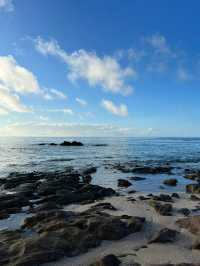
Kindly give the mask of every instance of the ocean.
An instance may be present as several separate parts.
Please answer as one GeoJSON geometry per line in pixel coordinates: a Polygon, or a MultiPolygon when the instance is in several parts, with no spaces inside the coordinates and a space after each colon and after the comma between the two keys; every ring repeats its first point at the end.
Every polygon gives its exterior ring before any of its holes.
{"type": "Polygon", "coordinates": [[[167,192],[181,192],[185,191],[185,185],[191,182],[183,177],[185,168],[200,168],[200,138],[117,138],[60,138],[9,138],[0,137],[0,178],[5,177],[12,172],[52,171],[59,170],[63,170],[67,167],[71,166],[78,169],[93,166],[97,166],[97,172],[93,175],[92,183],[117,189],[117,178],[127,178],[137,174],[127,173],[123,173],[114,169],[110,166],[119,163],[134,162],[139,165],[162,165],[168,163],[174,168],[173,173],[170,178],[174,177],[178,179],[178,185],[175,187],[163,187],[162,183],[165,178],[169,178],[169,175],[161,174],[152,175],[148,174],[138,175],[147,178],[141,181],[133,181],[133,186],[137,191],[146,192],[159,192],[164,190],[167,192]],[[53,146],[45,145],[43,146],[37,145],[41,143],[60,143],[65,140],[69,141],[76,140],[80,141],[85,145],[81,147],[71,147],[53,146]]]}

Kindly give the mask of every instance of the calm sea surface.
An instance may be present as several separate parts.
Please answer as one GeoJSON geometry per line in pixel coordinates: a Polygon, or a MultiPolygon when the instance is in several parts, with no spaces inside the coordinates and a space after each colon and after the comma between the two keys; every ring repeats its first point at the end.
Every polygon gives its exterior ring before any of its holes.
{"type": "MultiPolygon", "coordinates": [[[[41,171],[47,171],[62,170],[68,166],[72,166],[76,168],[81,168],[89,166],[98,166],[97,172],[93,177],[93,183],[106,186],[117,188],[117,179],[133,176],[133,174],[126,174],[115,171],[108,166],[117,163],[132,162],[136,162],[140,165],[161,165],[167,162],[174,166],[174,173],[170,177],[177,177],[179,181],[177,188],[169,188],[165,187],[165,191],[184,191],[185,186],[189,181],[183,178],[183,170],[186,168],[200,168],[200,138],[77,138],[0,138],[0,177],[5,177],[10,173],[16,171],[22,172],[41,171]],[[84,143],[83,147],[42,146],[37,145],[40,143],[47,143],[51,142],[60,143],[64,140],[78,140],[84,143]],[[105,144],[105,146],[98,146],[98,144],[105,144]]],[[[146,180],[134,182],[133,185],[135,189],[144,192],[154,192],[161,191],[160,185],[162,185],[162,180],[170,176],[160,174],[156,175],[139,175],[146,177],[146,180]]]]}

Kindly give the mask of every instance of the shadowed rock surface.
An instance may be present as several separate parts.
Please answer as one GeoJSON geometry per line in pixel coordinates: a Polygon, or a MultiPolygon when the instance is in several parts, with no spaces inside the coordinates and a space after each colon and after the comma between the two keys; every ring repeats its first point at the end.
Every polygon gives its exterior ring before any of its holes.
{"type": "Polygon", "coordinates": [[[102,240],[118,240],[132,233],[138,232],[142,229],[145,219],[143,218],[127,216],[128,217],[117,217],[101,212],[90,209],[88,211],[81,213],[68,212],[60,210],[41,211],[37,212],[34,216],[26,218],[20,230],[14,231],[0,231],[0,240],[1,244],[0,249],[0,265],[12,266],[31,266],[40,265],[46,262],[55,261],[65,256],[74,256],[86,252],[91,248],[98,246],[102,240]],[[28,229],[32,233],[27,234],[25,233],[28,229]]]}

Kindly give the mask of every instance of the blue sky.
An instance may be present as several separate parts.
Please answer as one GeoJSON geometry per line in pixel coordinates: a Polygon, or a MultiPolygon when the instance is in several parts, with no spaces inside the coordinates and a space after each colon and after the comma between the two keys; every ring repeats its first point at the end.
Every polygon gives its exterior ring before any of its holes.
{"type": "Polygon", "coordinates": [[[175,1],[111,0],[107,1],[103,0],[62,0],[58,1],[50,0],[43,1],[35,0],[0,0],[0,135],[5,136],[153,136],[200,136],[200,126],[199,122],[200,112],[199,102],[200,98],[200,54],[199,13],[200,5],[199,1],[175,1]]]}

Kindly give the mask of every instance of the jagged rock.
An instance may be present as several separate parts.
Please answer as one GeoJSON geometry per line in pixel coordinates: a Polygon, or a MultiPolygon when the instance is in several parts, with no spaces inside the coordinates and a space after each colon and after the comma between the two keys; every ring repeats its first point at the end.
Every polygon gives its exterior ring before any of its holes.
{"type": "Polygon", "coordinates": [[[167,228],[163,228],[165,229],[162,229],[153,236],[152,239],[149,240],[148,243],[159,243],[174,242],[176,238],[179,233],[178,231],[167,228]]]}

